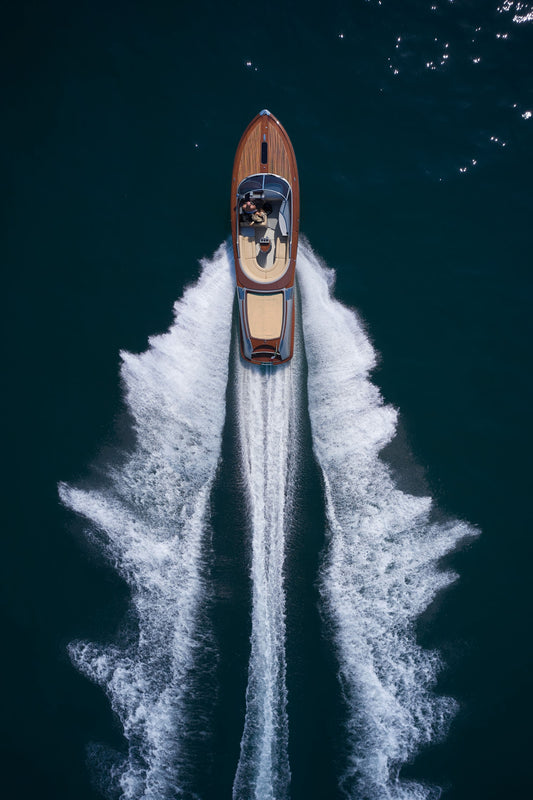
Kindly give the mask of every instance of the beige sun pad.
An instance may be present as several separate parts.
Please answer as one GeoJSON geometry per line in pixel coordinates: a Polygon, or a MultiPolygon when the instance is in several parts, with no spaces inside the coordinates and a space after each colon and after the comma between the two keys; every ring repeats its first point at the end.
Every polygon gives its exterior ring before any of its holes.
{"type": "Polygon", "coordinates": [[[268,283],[277,280],[285,274],[289,265],[287,237],[273,236],[274,230],[261,227],[254,231],[254,237],[239,235],[239,243],[240,263],[243,270],[250,279],[262,283],[268,283]],[[268,236],[272,241],[272,248],[269,254],[261,254],[259,242],[260,236],[268,236]]]}
{"type": "Polygon", "coordinates": [[[258,294],[247,291],[246,296],[247,315],[250,333],[253,338],[261,339],[265,340],[277,338],[281,335],[281,331],[283,319],[283,292],[272,294],[258,294]]]}

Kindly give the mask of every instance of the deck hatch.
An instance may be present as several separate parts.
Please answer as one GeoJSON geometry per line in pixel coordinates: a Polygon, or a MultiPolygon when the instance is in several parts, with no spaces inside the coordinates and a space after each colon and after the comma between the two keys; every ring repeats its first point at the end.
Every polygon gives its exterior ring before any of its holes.
{"type": "Polygon", "coordinates": [[[258,293],[248,291],[246,294],[246,306],[248,325],[251,337],[264,341],[279,338],[281,335],[283,323],[283,292],[271,293],[272,294],[258,293]]]}
{"type": "Polygon", "coordinates": [[[261,144],[261,164],[267,164],[268,162],[268,144],[265,140],[261,144]]]}

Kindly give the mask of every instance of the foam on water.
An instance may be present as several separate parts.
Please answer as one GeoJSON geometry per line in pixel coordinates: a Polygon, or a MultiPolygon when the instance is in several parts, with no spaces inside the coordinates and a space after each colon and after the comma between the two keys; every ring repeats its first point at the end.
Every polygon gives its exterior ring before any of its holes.
{"type": "Polygon", "coordinates": [[[226,247],[222,246],[211,261],[203,262],[200,278],[175,305],[175,322],[166,334],[151,338],[148,351],[141,355],[123,354],[122,376],[127,405],[133,421],[137,443],[120,466],[107,466],[103,488],[84,490],[66,485],[59,486],[62,502],[92,523],[90,531],[130,586],[135,619],[135,633],[124,647],[77,642],[70,646],[71,657],[80,670],[104,687],[121,721],[128,744],[127,757],[113,767],[116,793],[126,800],[159,800],[194,796],[189,783],[188,742],[202,734],[206,721],[199,718],[195,695],[195,671],[211,641],[204,615],[208,589],[204,580],[204,567],[209,550],[208,529],[209,497],[219,457],[224,419],[234,285],[226,247]]]}
{"type": "Polygon", "coordinates": [[[237,364],[237,402],[243,475],[248,501],[251,543],[252,617],[251,649],[246,697],[246,714],[239,761],[233,787],[233,800],[284,800],[289,794],[290,772],[288,757],[288,732],[285,641],[285,596],[283,571],[287,531],[289,527],[292,463],[296,457],[298,404],[298,377],[301,373],[300,359],[296,356],[289,365],[268,369],[237,364]]]}
{"type": "MultiPolygon", "coordinates": [[[[197,695],[200,666],[212,644],[206,611],[210,591],[205,576],[209,552],[209,498],[219,458],[224,421],[234,287],[226,246],[204,265],[199,279],[175,305],[175,322],[167,334],[151,339],[148,351],[140,356],[123,353],[122,379],[137,442],[119,465],[108,463],[99,489],[60,485],[61,501],[90,522],[89,532],[131,587],[133,625],[124,644],[72,643],[71,658],[86,675],[104,687],[123,726],[128,748],[125,758],[110,763],[113,792],[125,800],[161,800],[196,797],[191,772],[199,752],[194,745],[209,727],[197,695]]],[[[376,357],[357,316],[330,296],[334,273],[323,268],[305,243],[300,249],[298,271],[308,375],[308,396],[314,451],[323,473],[329,526],[328,543],[320,578],[325,617],[334,638],[346,710],[348,758],[340,786],[348,797],[376,800],[425,799],[440,790],[399,779],[400,768],[423,744],[443,735],[455,710],[455,701],[432,693],[440,661],[437,653],[425,651],[415,641],[414,622],[436,594],[455,578],[436,564],[463,537],[475,533],[463,522],[436,523],[431,516],[432,499],[411,496],[399,490],[378,453],[395,436],[396,411],[385,405],[369,378],[376,357]]],[[[284,559],[291,522],[291,491],[297,468],[299,402],[302,373],[300,341],[291,365],[264,371],[242,364],[236,351],[236,399],[243,483],[248,505],[251,555],[252,627],[245,721],[233,790],[233,800],[283,800],[289,796],[288,725],[286,680],[284,559]]],[[[100,750],[98,761],[110,761],[100,750]]]]}
{"type": "Polygon", "coordinates": [[[474,532],[462,522],[436,523],[431,520],[431,499],[411,496],[399,490],[378,453],[395,435],[396,411],[383,403],[377,388],[368,379],[376,361],[373,349],[356,314],[332,298],[333,272],[322,267],[308,246],[300,248],[298,271],[308,372],[309,406],[314,450],[324,477],[328,524],[328,544],[321,575],[321,590],[326,619],[332,630],[338,658],[341,683],[347,711],[348,762],[340,784],[347,797],[374,799],[425,798],[439,794],[438,788],[400,780],[399,769],[423,744],[443,735],[456,707],[455,701],[432,693],[439,665],[438,653],[423,650],[415,640],[414,622],[439,591],[456,577],[439,569],[436,562],[463,537],[474,532]]]}

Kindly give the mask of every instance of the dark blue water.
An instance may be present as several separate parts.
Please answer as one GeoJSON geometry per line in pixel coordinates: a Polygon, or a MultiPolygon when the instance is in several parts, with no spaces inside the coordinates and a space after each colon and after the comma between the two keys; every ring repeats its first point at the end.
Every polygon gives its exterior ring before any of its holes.
{"type": "Polygon", "coordinates": [[[498,798],[526,793],[529,780],[529,460],[530,360],[533,6],[529,2],[353,2],[273,8],[205,3],[20,3],[4,12],[2,36],[2,259],[4,266],[5,484],[3,776],[7,794],[48,798],[220,798],[248,798],[399,797],[498,798]],[[267,106],[291,135],[299,163],[305,245],[301,252],[299,361],[270,381],[248,375],[235,354],[231,266],[224,244],[229,234],[228,184],[236,145],[250,118],[267,106]],[[336,273],[334,296],[358,316],[328,300],[322,262],[336,273]]]}

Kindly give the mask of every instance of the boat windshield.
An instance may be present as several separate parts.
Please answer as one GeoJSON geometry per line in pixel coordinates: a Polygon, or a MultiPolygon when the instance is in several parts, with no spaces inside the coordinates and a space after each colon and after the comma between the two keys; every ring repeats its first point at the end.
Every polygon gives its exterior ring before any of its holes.
{"type": "Polygon", "coordinates": [[[288,200],[291,191],[289,183],[283,177],[268,173],[264,173],[247,177],[239,186],[238,191],[238,197],[243,198],[248,194],[253,198],[269,199],[273,200],[277,199],[288,200]]]}

